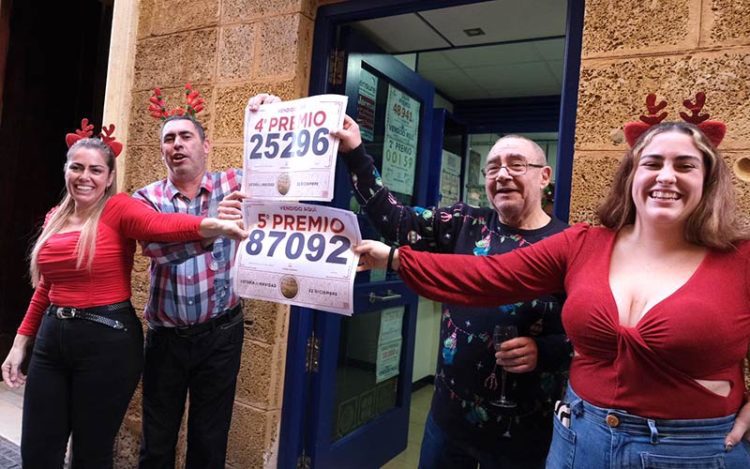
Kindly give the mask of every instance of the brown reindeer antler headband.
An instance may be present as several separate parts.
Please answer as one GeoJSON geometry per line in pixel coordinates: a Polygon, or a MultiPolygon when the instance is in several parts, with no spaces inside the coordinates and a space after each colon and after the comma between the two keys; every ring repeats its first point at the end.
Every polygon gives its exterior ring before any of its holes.
{"type": "MultiPolygon", "coordinates": [[[[93,137],[93,132],[94,126],[90,124],[87,118],[83,118],[81,121],[81,128],[76,130],[75,133],[68,133],[65,138],[68,149],[79,140],[93,137]]],[[[101,133],[97,136],[104,143],[109,146],[113,152],[115,157],[119,156],[123,148],[122,143],[117,141],[113,135],[115,128],[115,124],[111,124],[107,127],[102,126],[101,133]]]]}
{"type": "Polygon", "coordinates": [[[171,116],[176,115],[182,116],[186,115],[195,120],[197,114],[203,110],[205,103],[198,90],[193,90],[191,83],[185,84],[185,108],[179,106],[171,110],[167,110],[165,101],[162,95],[160,88],[154,88],[153,95],[149,98],[150,103],[148,110],[151,116],[157,119],[164,120],[171,116]]]}
{"type": "MultiPolygon", "coordinates": [[[[700,114],[705,104],[706,96],[704,92],[698,92],[695,97],[695,102],[688,99],[683,101],[683,105],[690,111],[689,115],[682,111],[679,113],[683,120],[689,123],[696,125],[715,146],[719,145],[723,139],[726,133],[726,126],[723,122],[717,121],[709,120],[709,114],[700,114]]],[[[667,112],[658,113],[667,106],[667,102],[663,100],[657,104],[655,94],[651,93],[646,97],[646,104],[649,115],[640,115],[640,121],[629,122],[624,125],[624,134],[629,146],[633,147],[641,135],[646,132],[649,128],[662,122],[667,116],[667,112]]]]}

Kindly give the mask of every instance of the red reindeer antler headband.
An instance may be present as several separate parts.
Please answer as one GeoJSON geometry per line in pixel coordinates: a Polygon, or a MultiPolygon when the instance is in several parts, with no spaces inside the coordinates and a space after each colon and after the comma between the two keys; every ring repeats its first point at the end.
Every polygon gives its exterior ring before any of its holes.
{"type": "MultiPolygon", "coordinates": [[[[700,114],[705,103],[706,97],[705,92],[697,92],[694,102],[688,99],[683,101],[683,105],[692,113],[689,115],[682,111],[679,113],[683,120],[697,126],[715,146],[718,146],[724,138],[726,131],[726,125],[722,122],[709,120],[709,114],[700,114]]],[[[663,100],[657,104],[655,94],[651,93],[646,97],[646,104],[649,115],[640,115],[640,121],[629,122],[624,125],[624,132],[626,140],[632,148],[635,144],[639,137],[651,127],[660,123],[667,117],[667,112],[658,113],[667,106],[667,102],[663,100]]]]}
{"type": "MultiPolygon", "coordinates": [[[[87,118],[83,118],[81,121],[81,128],[76,130],[75,133],[68,133],[65,138],[68,149],[79,140],[87,138],[92,138],[94,126],[90,124],[87,118]]],[[[107,127],[102,127],[102,131],[98,136],[113,152],[115,157],[119,156],[123,147],[122,143],[118,142],[113,135],[115,128],[115,124],[111,124],[107,127]]]]}
{"type": "Polygon", "coordinates": [[[160,88],[154,88],[153,93],[149,100],[150,102],[148,109],[151,116],[157,119],[164,120],[173,115],[187,115],[195,120],[197,114],[203,110],[205,102],[197,90],[193,90],[192,86],[189,83],[185,85],[186,104],[185,108],[179,106],[171,110],[167,110],[165,101],[162,95],[160,88]]]}

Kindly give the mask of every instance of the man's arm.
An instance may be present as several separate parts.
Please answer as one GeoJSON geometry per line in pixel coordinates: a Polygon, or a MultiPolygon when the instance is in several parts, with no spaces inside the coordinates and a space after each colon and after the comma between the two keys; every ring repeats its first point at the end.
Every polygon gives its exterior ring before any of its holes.
{"type": "Polygon", "coordinates": [[[355,196],[364,209],[377,231],[390,242],[411,246],[415,249],[442,252],[453,252],[457,233],[463,221],[463,216],[455,217],[454,212],[462,209],[463,205],[439,209],[433,208],[410,207],[401,204],[383,183],[372,158],[366,154],[358,126],[351,117],[346,116],[343,129],[332,131],[331,135],[340,139],[339,151],[349,170],[355,196]]]}

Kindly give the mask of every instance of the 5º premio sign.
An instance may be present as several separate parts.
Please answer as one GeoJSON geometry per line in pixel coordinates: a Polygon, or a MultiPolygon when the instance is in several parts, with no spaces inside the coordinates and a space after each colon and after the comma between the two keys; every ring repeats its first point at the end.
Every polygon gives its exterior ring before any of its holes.
{"type": "Polygon", "coordinates": [[[353,285],[358,259],[350,248],[361,241],[358,223],[355,215],[349,211],[321,206],[282,202],[266,202],[246,201],[243,205],[243,216],[250,236],[240,244],[235,265],[234,279],[236,291],[240,296],[313,308],[351,316],[353,309],[353,285]]]}
{"type": "Polygon", "coordinates": [[[297,100],[264,105],[254,112],[246,108],[244,131],[244,160],[243,191],[254,199],[295,201],[299,200],[332,201],[338,145],[338,140],[330,136],[330,130],[342,128],[348,97],[336,95],[321,95],[297,100]]]}

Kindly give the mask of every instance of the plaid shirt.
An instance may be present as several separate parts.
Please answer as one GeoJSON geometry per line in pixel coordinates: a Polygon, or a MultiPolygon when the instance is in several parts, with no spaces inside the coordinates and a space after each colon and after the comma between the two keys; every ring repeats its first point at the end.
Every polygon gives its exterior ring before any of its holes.
{"type": "MultiPolygon", "coordinates": [[[[150,297],[145,310],[145,317],[150,325],[172,327],[199,324],[222,314],[239,303],[239,297],[233,292],[230,273],[237,246],[235,241],[220,236],[209,248],[204,248],[200,241],[181,243],[142,242],[143,254],[152,258],[150,272],[151,277],[150,297]]],[[[224,172],[207,172],[204,176],[197,196],[191,200],[184,196],[169,179],[158,181],[138,190],[132,197],[144,200],[161,213],[184,213],[203,216],[217,216],[219,202],[231,192],[240,189],[242,170],[230,169],[224,172]]]]}

